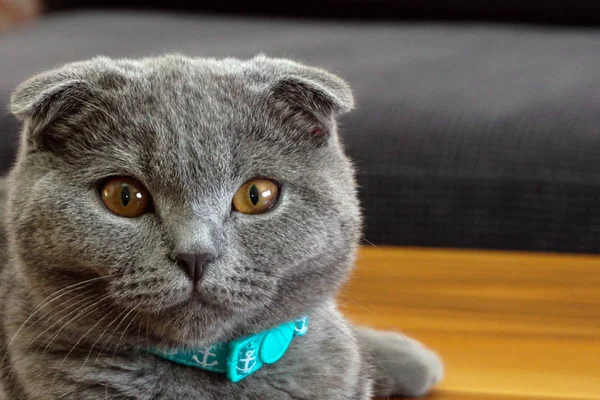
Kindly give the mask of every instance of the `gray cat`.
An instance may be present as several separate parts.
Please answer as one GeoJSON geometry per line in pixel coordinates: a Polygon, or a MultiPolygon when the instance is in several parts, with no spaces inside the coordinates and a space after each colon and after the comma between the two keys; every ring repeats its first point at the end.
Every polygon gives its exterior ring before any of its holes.
{"type": "Polygon", "coordinates": [[[343,152],[334,117],[353,108],[353,98],[347,83],[325,71],[288,61],[260,56],[248,61],[201,59],[171,56],[139,60],[96,59],[68,65],[32,78],[18,87],[12,98],[12,112],[24,122],[19,158],[10,176],[6,221],[10,262],[5,260],[1,280],[0,346],[2,399],[343,399],[362,400],[377,396],[423,396],[443,376],[440,358],[414,340],[395,334],[354,327],[337,310],[334,296],[351,271],[362,225],[352,165],[343,152]],[[212,372],[167,357],[193,353],[198,366],[218,365],[196,356],[217,342],[226,344],[227,373],[212,372]],[[237,367],[229,362],[232,353],[254,359],[256,349],[265,365],[236,382],[231,376],[237,367]],[[265,338],[259,348],[232,350],[231,344],[251,338],[258,347],[257,334],[265,338]],[[296,336],[298,323],[308,316],[308,329],[296,336]]]}

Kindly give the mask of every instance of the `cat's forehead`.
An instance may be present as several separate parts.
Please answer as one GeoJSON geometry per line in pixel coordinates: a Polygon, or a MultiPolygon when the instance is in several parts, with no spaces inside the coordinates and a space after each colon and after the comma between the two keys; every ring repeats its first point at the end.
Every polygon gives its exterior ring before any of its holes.
{"type": "Polygon", "coordinates": [[[260,97],[257,90],[253,90],[253,82],[247,75],[241,75],[230,69],[203,64],[195,65],[189,62],[186,63],[164,63],[150,68],[144,67],[136,71],[115,99],[122,103],[123,117],[131,119],[147,118],[157,125],[164,125],[163,130],[167,131],[171,128],[170,134],[184,136],[205,134],[210,138],[211,134],[209,127],[221,131],[223,127],[249,123],[259,115],[251,111],[260,108],[260,97]]]}
{"type": "Polygon", "coordinates": [[[237,184],[255,175],[281,173],[302,164],[302,148],[296,148],[293,154],[284,155],[292,144],[287,133],[267,109],[265,95],[256,88],[260,81],[252,72],[211,65],[185,63],[161,65],[137,69],[131,74],[128,82],[112,97],[109,116],[100,123],[111,125],[98,130],[106,133],[108,140],[106,150],[110,159],[155,185],[173,191],[193,191],[231,184],[237,184]],[[116,119],[117,129],[113,126],[116,119]]]}

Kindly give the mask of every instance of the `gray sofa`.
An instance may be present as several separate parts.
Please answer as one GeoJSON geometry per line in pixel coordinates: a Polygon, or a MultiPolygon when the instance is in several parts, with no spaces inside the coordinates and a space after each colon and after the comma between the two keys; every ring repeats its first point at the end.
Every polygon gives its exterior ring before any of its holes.
{"type": "MultiPolygon", "coordinates": [[[[328,68],[346,78],[355,89],[359,109],[343,118],[343,135],[349,153],[355,159],[366,218],[365,240],[378,244],[485,248],[600,253],[600,33],[597,29],[473,23],[449,23],[274,18],[157,12],[88,10],[56,13],[44,17],[39,23],[0,36],[0,103],[7,104],[12,90],[22,80],[35,73],[63,63],[102,54],[114,57],[134,57],[179,52],[197,56],[226,56],[249,57],[257,53],[287,57],[328,68]]],[[[18,125],[9,114],[0,114],[0,172],[9,168],[15,154],[18,125]]]]}

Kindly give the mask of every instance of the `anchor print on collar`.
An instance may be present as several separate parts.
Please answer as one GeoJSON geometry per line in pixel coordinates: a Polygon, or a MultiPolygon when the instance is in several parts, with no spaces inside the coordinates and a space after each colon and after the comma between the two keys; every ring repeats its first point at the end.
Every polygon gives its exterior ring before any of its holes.
{"type": "Polygon", "coordinates": [[[308,328],[308,317],[303,317],[293,321],[289,322],[272,329],[227,343],[219,343],[214,345],[193,350],[182,351],[170,350],[164,351],[153,349],[148,352],[176,363],[208,371],[226,374],[227,378],[233,382],[237,382],[259,370],[265,364],[272,364],[280,360],[287,350],[292,340],[296,336],[300,337],[306,335],[308,328]]]}
{"type": "Polygon", "coordinates": [[[192,355],[192,359],[197,365],[203,369],[215,372],[224,372],[224,364],[225,366],[227,348],[220,344],[218,344],[213,346],[205,347],[199,350],[192,355]]]}

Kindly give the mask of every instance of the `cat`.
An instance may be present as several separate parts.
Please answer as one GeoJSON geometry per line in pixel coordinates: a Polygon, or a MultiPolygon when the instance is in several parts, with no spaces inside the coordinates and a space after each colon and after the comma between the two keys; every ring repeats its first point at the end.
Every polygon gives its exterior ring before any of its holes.
{"type": "Polygon", "coordinates": [[[34,77],[21,84],[12,95],[11,112],[24,123],[17,162],[9,176],[5,224],[10,260],[4,262],[1,279],[0,346],[2,400],[98,399],[367,399],[377,396],[423,396],[443,377],[441,358],[420,343],[403,335],[354,326],[337,310],[334,298],[353,266],[362,224],[353,167],[343,150],[335,118],[354,107],[352,91],[342,79],[321,69],[260,55],[248,60],[191,58],[177,54],[136,60],[100,57],[67,65],[34,77]],[[269,330],[306,315],[309,323],[305,336],[293,338],[282,358],[235,383],[222,374],[186,366],[155,354],[154,350],[197,349],[269,330]]]}

